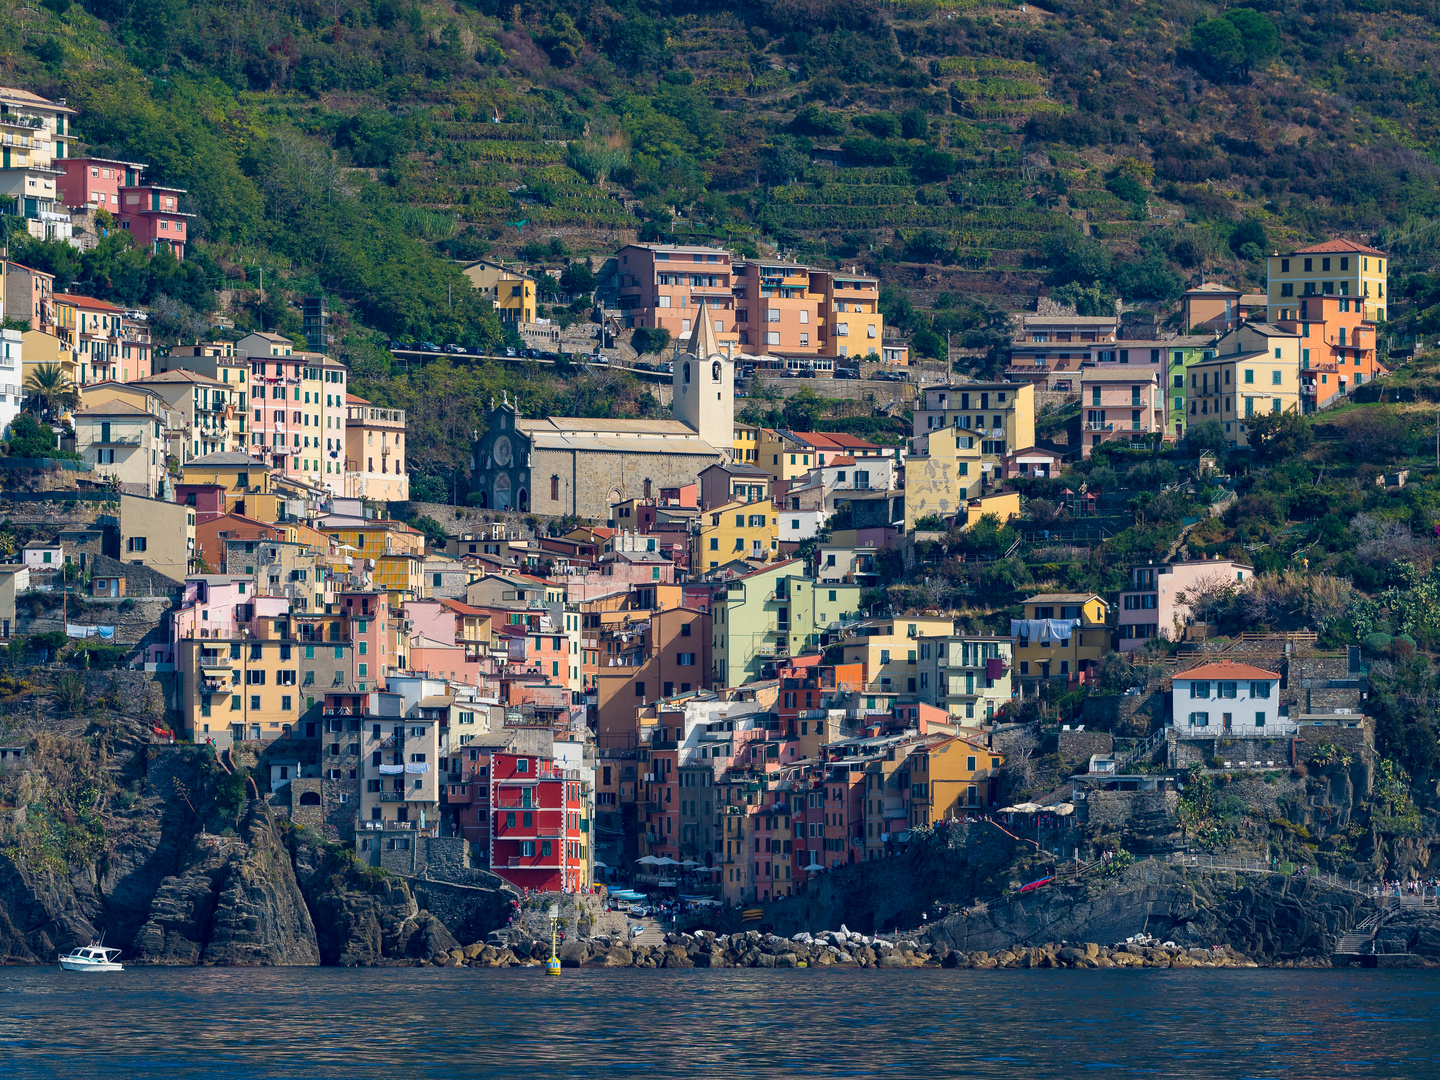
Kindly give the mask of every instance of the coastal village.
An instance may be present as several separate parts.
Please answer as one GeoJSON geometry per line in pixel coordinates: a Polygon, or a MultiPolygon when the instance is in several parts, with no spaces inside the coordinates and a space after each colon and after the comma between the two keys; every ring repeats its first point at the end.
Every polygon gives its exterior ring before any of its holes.
{"type": "MultiPolygon", "coordinates": [[[[46,271],[5,260],[0,415],[12,452],[0,461],[0,638],[12,667],[125,680],[126,692],[148,700],[150,753],[200,755],[244,782],[263,811],[352,854],[357,865],[416,882],[499,883],[510,895],[583,897],[691,926],[792,927],[798,947],[732,946],[728,962],[860,950],[916,967],[947,954],[820,933],[795,913],[872,864],[901,865],[925,844],[960,851],[1013,842],[1034,879],[1006,881],[990,899],[1115,871],[1139,857],[1258,859],[1262,874],[1319,872],[1281,802],[1324,804],[1334,836],[1345,837],[1354,801],[1387,781],[1369,712],[1370,670],[1402,637],[1367,633],[1346,607],[1300,630],[1260,615],[1222,635],[1222,614],[1276,584],[1276,568],[1210,549],[1203,538],[1242,497],[1236,454],[1259,460],[1300,421],[1319,420],[1389,374],[1379,336],[1389,297],[1386,252],[1340,237],[1270,254],[1265,293],[1197,282],[1168,322],[1047,304],[1014,316],[1004,371],[984,381],[925,366],[884,322],[876,277],[707,246],[628,242],[600,261],[592,320],[569,351],[643,372],[670,407],[665,420],[530,416],[505,397],[491,403],[452,505],[411,502],[407,414],[357,396],[332,348],[325,297],[303,299],[303,335],[214,328],[195,342],[154,343],[147,314],[56,287],[46,271]],[[1123,588],[1090,591],[1047,569],[1057,545],[1099,565],[1118,516],[1138,523],[1147,506],[1118,506],[1093,461],[1166,461],[1151,488],[1156,501],[1184,493],[1199,506],[1168,553],[1126,562],[1123,588]],[[744,422],[739,414],[765,379],[883,390],[911,428],[900,443],[744,422]],[[1018,604],[987,605],[985,577],[964,592],[927,573],[945,563],[983,571],[1039,551],[1018,604]],[[1242,806],[1226,823],[1196,800],[1221,786],[1242,806]],[[669,343],[648,357],[628,344],[643,330],[669,343]],[[1080,465],[1092,482],[1055,490],[1080,465]]],[[[79,155],[67,104],[3,88],[1,191],[30,236],[84,247],[109,228],[184,261],[189,221],[184,192],[146,181],[146,164],[79,155]]],[[[559,353],[560,330],[535,314],[536,280],[522,268],[480,260],[465,273],[529,346],[559,353]]],[[[1160,942],[1139,951],[1069,948],[1071,966],[1145,964],[1160,942]]],[[[947,913],[897,902],[876,930],[908,930],[947,913]]],[[[1171,947],[1176,966],[1227,966],[1245,957],[1171,947]]],[[[1307,602],[1304,550],[1287,565],[1291,609],[1307,602]]],[[[0,768],[16,773],[36,747],[22,738],[0,749],[0,768]]],[[[1406,489],[1407,473],[1377,470],[1366,481],[1382,493],[1406,489]]],[[[1394,890],[1434,903],[1419,868],[1394,890]]],[[[1391,883],[1351,877],[1350,892],[1377,895],[1391,883]]]]}

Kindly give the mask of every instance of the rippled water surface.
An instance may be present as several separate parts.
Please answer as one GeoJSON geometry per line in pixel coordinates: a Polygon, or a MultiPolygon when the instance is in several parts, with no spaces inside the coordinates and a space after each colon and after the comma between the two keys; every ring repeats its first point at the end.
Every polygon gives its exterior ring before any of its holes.
{"type": "Polygon", "coordinates": [[[1127,972],[610,971],[566,970],[558,980],[536,970],[136,969],[112,976],[12,968],[0,970],[0,1077],[296,1077],[385,1078],[660,1076],[664,1077],[1067,1077],[1111,1073],[1161,1077],[1440,1078],[1440,975],[1423,972],[1127,972]]]}

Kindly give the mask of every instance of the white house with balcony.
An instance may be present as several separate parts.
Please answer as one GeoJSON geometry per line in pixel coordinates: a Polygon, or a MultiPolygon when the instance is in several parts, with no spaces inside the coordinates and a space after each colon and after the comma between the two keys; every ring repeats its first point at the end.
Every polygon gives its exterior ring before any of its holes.
{"type": "Polygon", "coordinates": [[[1175,675],[1172,686],[1173,726],[1181,738],[1263,738],[1287,736],[1295,733],[1297,726],[1282,710],[1280,698],[1280,674],[1247,664],[1231,661],[1217,661],[1175,675]]]}

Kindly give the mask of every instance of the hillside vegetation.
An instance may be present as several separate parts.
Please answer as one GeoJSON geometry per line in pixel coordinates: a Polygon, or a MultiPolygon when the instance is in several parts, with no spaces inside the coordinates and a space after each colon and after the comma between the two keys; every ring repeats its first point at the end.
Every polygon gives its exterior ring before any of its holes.
{"type": "MultiPolygon", "coordinates": [[[[0,0],[0,80],[69,99],[90,152],[151,163],[153,178],[187,188],[198,240],[183,271],[117,249],[79,259],[34,245],[20,253],[123,302],[162,301],[159,328],[173,338],[196,335],[216,289],[231,289],[239,325],[299,329],[285,296],[325,290],[339,301],[340,354],[354,367],[360,392],[427,416],[414,464],[443,471],[463,467],[464,453],[437,441],[477,426],[477,402],[507,383],[530,408],[560,404],[561,386],[495,372],[447,418],[383,348],[388,337],[496,346],[505,334],[459,273],[457,261],[490,254],[551,262],[610,253],[623,240],[682,238],[863,265],[886,280],[890,323],[915,333],[917,352],[933,352],[947,330],[993,345],[1000,312],[1047,288],[1086,306],[1172,298],[1197,274],[1256,285],[1271,247],[1333,234],[1368,235],[1397,252],[1391,291],[1414,295],[1412,328],[1429,331],[1440,284],[1427,277],[1436,213],[1436,88],[1429,73],[1440,13],[1404,0],[1243,7],[1080,0],[1049,6],[928,0],[743,4],[298,2],[196,0],[48,0],[40,7],[0,0]],[[814,147],[840,148],[841,166],[812,163],[814,147]]],[[[637,416],[654,407],[642,389],[611,378],[612,390],[580,396],[637,416]]]]}

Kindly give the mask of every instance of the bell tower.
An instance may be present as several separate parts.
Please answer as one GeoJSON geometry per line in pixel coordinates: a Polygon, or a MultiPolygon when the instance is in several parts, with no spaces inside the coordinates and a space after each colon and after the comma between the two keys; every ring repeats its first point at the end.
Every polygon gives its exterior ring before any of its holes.
{"type": "Polygon", "coordinates": [[[703,297],[695,311],[695,328],[691,334],[688,347],[675,362],[672,377],[672,415],[697,433],[701,439],[726,455],[731,456],[734,443],[734,361],[728,352],[723,352],[703,297]]]}

